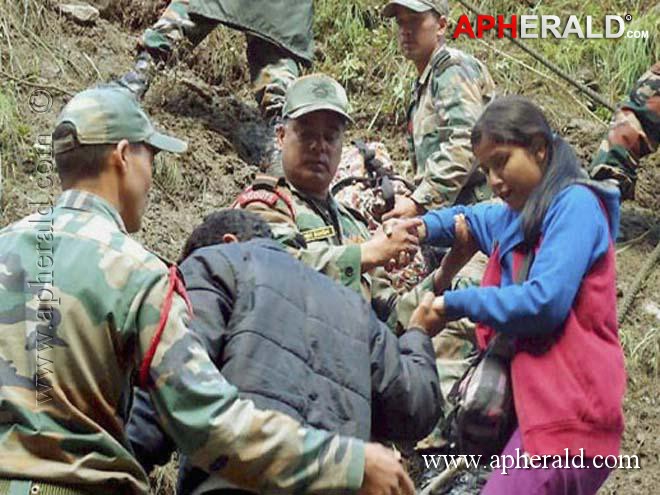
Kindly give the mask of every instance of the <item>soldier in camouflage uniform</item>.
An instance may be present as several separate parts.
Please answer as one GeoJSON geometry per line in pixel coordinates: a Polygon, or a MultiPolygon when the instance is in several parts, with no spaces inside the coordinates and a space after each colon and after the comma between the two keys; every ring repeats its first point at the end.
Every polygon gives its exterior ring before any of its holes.
{"type": "Polygon", "coordinates": [[[242,0],[173,0],[156,23],[144,33],[139,42],[140,53],[134,70],[123,76],[122,82],[141,97],[147,89],[154,62],[168,59],[176,47],[186,40],[195,47],[219,24],[244,31],[247,39],[247,55],[254,95],[265,117],[269,118],[279,116],[287,88],[293,80],[299,76],[299,64],[310,67],[313,57],[313,36],[312,31],[313,9],[312,0],[263,0],[246,2],[242,0]]]}
{"type": "MultiPolygon", "coordinates": [[[[416,189],[408,196],[397,196],[395,208],[382,218],[405,218],[423,214],[427,211],[456,204],[470,204],[485,200],[492,197],[484,176],[474,163],[470,140],[471,130],[487,103],[494,97],[495,87],[487,68],[475,58],[459,50],[446,47],[445,38],[449,9],[447,0],[396,0],[388,2],[382,12],[385,17],[394,17],[398,26],[398,37],[403,55],[414,63],[419,77],[413,86],[411,102],[408,111],[408,143],[411,167],[416,189]]],[[[448,392],[467,367],[467,357],[474,349],[473,326],[468,320],[453,323],[434,340],[443,395],[448,392]]],[[[464,269],[455,283],[478,285],[486,265],[486,257],[479,253],[464,269]]],[[[439,429],[420,447],[432,448],[445,444],[439,429]]]]}
{"type": "Polygon", "coordinates": [[[300,78],[290,87],[283,112],[284,124],[278,128],[278,136],[282,149],[282,161],[285,177],[278,178],[259,176],[252,186],[238,197],[235,206],[259,213],[269,222],[275,238],[290,248],[293,255],[306,264],[363,294],[371,303],[380,319],[399,330],[405,328],[412,311],[419,303],[422,292],[434,289],[431,275],[414,290],[402,297],[398,295],[384,275],[382,267],[388,263],[406,265],[417,249],[416,227],[420,219],[411,219],[376,231],[372,238],[365,221],[359,213],[337,202],[329,193],[328,189],[339,164],[345,127],[350,120],[346,93],[339,83],[325,75],[315,74],[300,78]]]}
{"type": "Polygon", "coordinates": [[[601,144],[591,164],[590,171],[591,177],[597,180],[613,179],[617,181],[624,200],[633,198],[638,166],[641,158],[656,151],[660,140],[660,62],[656,62],[637,82],[628,96],[616,111],[612,119],[609,133],[601,144]]]}
{"type": "Polygon", "coordinates": [[[474,57],[445,45],[445,33],[449,9],[446,0],[396,0],[388,3],[383,10],[384,17],[395,17],[399,28],[399,39],[404,56],[414,62],[420,76],[414,85],[408,115],[408,140],[412,170],[416,189],[409,197],[399,196],[394,210],[384,217],[410,217],[422,214],[426,211],[459,203],[472,203],[485,199],[490,196],[485,187],[485,179],[479,170],[472,166],[473,158],[470,145],[470,133],[485,104],[494,97],[494,83],[487,69],[474,57]]]}
{"type": "Polygon", "coordinates": [[[157,150],[185,151],[185,143],[157,132],[128,91],[112,87],[87,90],[74,97],[61,113],[52,139],[59,174],[65,191],[54,206],[41,206],[38,212],[0,231],[0,475],[0,494],[147,494],[147,477],[133,456],[124,429],[134,381],[148,391],[164,428],[195,465],[251,489],[287,492],[333,492],[358,489],[375,494],[385,490],[413,492],[412,484],[393,455],[381,447],[307,428],[280,413],[256,411],[252,402],[239,399],[235,388],[223,378],[189,328],[189,303],[177,273],[127,235],[139,229],[149,190],[154,154],[157,150]]]}

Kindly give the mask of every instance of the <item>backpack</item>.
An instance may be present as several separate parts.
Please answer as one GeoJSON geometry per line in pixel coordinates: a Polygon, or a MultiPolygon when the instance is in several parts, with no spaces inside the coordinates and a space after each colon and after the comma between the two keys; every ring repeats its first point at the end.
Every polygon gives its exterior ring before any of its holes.
{"type": "MultiPolygon", "coordinates": [[[[445,437],[449,439],[450,445],[460,454],[482,455],[487,458],[492,455],[501,453],[516,426],[516,417],[513,400],[510,371],[510,362],[515,352],[516,344],[514,339],[506,335],[499,333],[489,341],[487,348],[474,354],[468,368],[460,379],[455,383],[447,397],[447,401],[452,407],[448,415],[445,430],[445,437]]],[[[535,250],[530,250],[526,255],[516,283],[520,284],[527,278],[535,250]]]]}

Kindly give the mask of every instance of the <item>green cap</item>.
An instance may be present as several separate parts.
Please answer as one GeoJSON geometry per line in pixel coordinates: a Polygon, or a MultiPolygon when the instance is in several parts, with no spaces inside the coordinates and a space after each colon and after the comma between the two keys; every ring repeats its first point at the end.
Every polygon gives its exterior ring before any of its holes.
{"type": "Polygon", "coordinates": [[[399,5],[416,12],[425,12],[430,10],[434,10],[440,15],[445,16],[449,16],[449,9],[447,0],[395,0],[390,2],[382,9],[382,15],[385,17],[393,17],[396,12],[396,6],[399,5]]]}
{"type": "Polygon", "coordinates": [[[348,113],[348,99],[344,89],[335,79],[323,74],[312,74],[298,78],[292,83],[287,92],[285,104],[282,111],[282,117],[295,119],[312,112],[322,110],[328,110],[338,113],[351,122],[354,122],[348,113]]]}
{"type": "Polygon", "coordinates": [[[105,85],[79,92],[69,101],[60,114],[56,122],[56,126],[66,122],[75,126],[77,139],[71,135],[52,141],[55,154],[66,152],[82,144],[113,144],[125,139],[132,143],[144,142],[159,150],[181,153],[187,150],[187,142],[158,132],[153,126],[149,118],[129,90],[116,86],[105,85]]]}

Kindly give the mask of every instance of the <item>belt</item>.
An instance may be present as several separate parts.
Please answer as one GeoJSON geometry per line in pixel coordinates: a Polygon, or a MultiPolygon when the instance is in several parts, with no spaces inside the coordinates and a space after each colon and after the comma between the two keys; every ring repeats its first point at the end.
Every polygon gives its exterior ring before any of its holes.
{"type": "Polygon", "coordinates": [[[20,480],[0,479],[0,495],[88,495],[92,494],[92,490],[82,490],[84,489],[69,486],[44,482],[28,480],[20,480]]]}

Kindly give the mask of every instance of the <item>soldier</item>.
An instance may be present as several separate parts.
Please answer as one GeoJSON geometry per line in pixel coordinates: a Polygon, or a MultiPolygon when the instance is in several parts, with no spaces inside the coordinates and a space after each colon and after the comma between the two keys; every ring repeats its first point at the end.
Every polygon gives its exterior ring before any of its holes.
{"type": "Polygon", "coordinates": [[[279,413],[257,411],[252,402],[237,398],[237,390],[224,380],[193,333],[189,331],[189,303],[175,267],[170,268],[127,235],[139,229],[151,183],[153,159],[158,150],[183,152],[187,144],[155,131],[148,118],[128,91],[114,87],[90,89],[75,96],[60,114],[52,137],[56,164],[65,191],[54,206],[42,206],[37,212],[0,231],[0,494],[147,494],[147,476],[132,455],[124,430],[133,382],[148,390],[165,430],[195,465],[248,488],[286,492],[329,492],[360,489],[372,493],[397,492],[413,493],[412,484],[394,456],[383,447],[307,428],[279,413]]]}
{"type": "Polygon", "coordinates": [[[313,35],[312,31],[313,9],[312,0],[265,0],[247,2],[239,0],[172,0],[158,21],[142,35],[138,47],[139,52],[134,70],[123,76],[121,82],[141,97],[147,90],[154,67],[154,62],[168,59],[174,50],[185,38],[195,47],[219,24],[244,31],[247,39],[247,56],[254,95],[265,118],[271,118],[279,116],[287,89],[291,82],[299,76],[299,64],[310,67],[313,57],[313,35]]]}
{"type": "Polygon", "coordinates": [[[622,195],[622,199],[633,199],[638,166],[641,158],[656,151],[660,140],[660,62],[656,62],[637,82],[628,96],[613,115],[609,132],[595,155],[590,167],[590,176],[597,180],[613,179],[617,181],[622,195]]]}
{"type": "MultiPolygon", "coordinates": [[[[405,218],[423,214],[428,211],[457,204],[472,204],[492,197],[485,178],[474,162],[470,141],[471,130],[486,104],[494,97],[495,87],[487,68],[475,58],[459,50],[447,47],[445,37],[449,9],[447,0],[395,0],[387,3],[382,12],[384,17],[395,17],[398,28],[398,38],[403,55],[415,65],[418,77],[413,87],[411,101],[408,111],[408,145],[416,189],[409,195],[397,195],[394,209],[382,218],[405,218]]],[[[468,366],[468,358],[474,347],[474,326],[467,320],[453,323],[434,339],[442,391],[445,397],[468,366]]],[[[486,265],[486,258],[479,252],[459,274],[458,286],[478,285],[486,265]]],[[[438,448],[445,445],[442,422],[432,436],[419,444],[420,448],[438,448]]]]}
{"type": "Polygon", "coordinates": [[[404,56],[415,64],[419,77],[414,86],[408,114],[408,141],[415,189],[410,196],[397,195],[394,209],[383,218],[407,218],[422,214],[426,211],[459,203],[473,203],[491,196],[485,185],[485,178],[477,168],[472,166],[473,158],[470,146],[470,131],[486,103],[494,97],[494,83],[487,69],[475,58],[456,49],[448,48],[444,42],[449,10],[447,0],[396,0],[388,3],[383,10],[384,17],[396,17],[399,42],[404,56]]]}
{"type": "MultiPolygon", "coordinates": [[[[211,214],[193,231],[183,251],[181,269],[196,318],[191,325],[224,377],[238,388],[240,397],[252,399],[258,408],[283,412],[306,425],[366,440],[375,437],[382,441],[414,441],[428,434],[442,414],[431,337],[435,333],[422,305],[411,317],[410,329],[398,338],[371,311],[367,302],[358,294],[295,260],[282,245],[272,240],[272,233],[265,220],[258,215],[244,210],[228,209],[211,214]]],[[[128,427],[128,435],[137,457],[148,473],[154,464],[167,462],[174,447],[160,427],[146,394],[140,390],[136,395],[128,427]]],[[[178,495],[235,493],[226,481],[193,468],[183,458],[177,491],[178,495]]]]}
{"type": "Polygon", "coordinates": [[[420,223],[420,219],[410,219],[377,231],[371,236],[363,219],[359,213],[335,201],[328,189],[339,164],[345,127],[351,121],[348,111],[348,99],[342,86],[332,78],[321,74],[314,74],[297,79],[289,89],[283,111],[284,123],[277,128],[278,140],[282,149],[282,163],[285,176],[280,179],[260,175],[251,188],[242,193],[236,200],[236,206],[259,213],[270,223],[275,239],[286,245],[299,260],[362,294],[369,300],[380,319],[399,330],[406,328],[410,312],[418,305],[422,291],[433,290],[433,280],[430,275],[413,291],[400,298],[384,275],[382,267],[393,262],[406,265],[417,248],[416,228],[420,223]]]}

